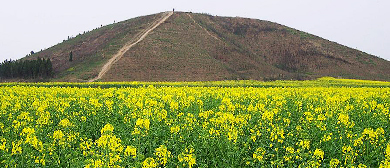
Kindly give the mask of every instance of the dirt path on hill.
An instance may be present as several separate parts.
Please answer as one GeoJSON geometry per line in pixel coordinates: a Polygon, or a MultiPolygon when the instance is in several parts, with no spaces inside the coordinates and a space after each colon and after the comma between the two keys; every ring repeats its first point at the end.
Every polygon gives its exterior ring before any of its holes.
{"type": "Polygon", "coordinates": [[[129,49],[141,41],[152,31],[157,27],[168,19],[173,13],[174,12],[166,12],[164,18],[163,16],[160,20],[156,20],[156,21],[152,23],[152,25],[143,31],[137,36],[138,40],[134,42],[125,44],[112,58],[107,61],[107,62],[102,68],[98,75],[94,78],[89,80],[88,82],[93,82],[102,78],[105,74],[111,67],[114,63],[118,61],[129,49]]]}
{"type": "Polygon", "coordinates": [[[188,12],[187,14],[191,19],[191,20],[205,31],[206,31],[206,33],[215,39],[219,41],[224,42],[221,40],[216,36],[212,34],[205,28],[196,22],[193,18],[188,12]]]}

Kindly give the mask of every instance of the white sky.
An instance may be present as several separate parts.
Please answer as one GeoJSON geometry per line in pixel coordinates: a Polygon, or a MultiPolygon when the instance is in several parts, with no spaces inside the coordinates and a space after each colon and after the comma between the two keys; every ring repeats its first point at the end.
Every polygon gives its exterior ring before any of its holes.
{"type": "Polygon", "coordinates": [[[102,25],[110,24],[115,21],[121,21],[136,17],[170,10],[174,8],[178,11],[190,11],[200,13],[207,13],[220,16],[236,16],[260,19],[275,22],[310,33],[341,44],[390,60],[390,0],[384,0],[233,0],[198,0],[194,1],[182,0],[169,0],[165,1],[157,0],[139,0],[135,1],[115,0],[68,0],[64,1],[50,0],[0,0],[0,61],[11,58],[16,59],[23,57],[31,51],[37,51],[48,48],[60,42],[70,36],[74,36],[81,32],[91,30],[102,25]]]}

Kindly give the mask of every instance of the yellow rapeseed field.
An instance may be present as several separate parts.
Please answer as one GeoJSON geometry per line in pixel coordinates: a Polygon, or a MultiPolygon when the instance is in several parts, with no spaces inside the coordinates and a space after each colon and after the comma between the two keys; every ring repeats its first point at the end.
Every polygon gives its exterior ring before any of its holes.
{"type": "Polygon", "coordinates": [[[77,84],[83,87],[66,87],[74,84],[59,83],[60,87],[55,83],[25,84],[5,84],[0,87],[0,167],[7,167],[230,167],[390,167],[390,83],[351,80],[347,81],[333,79],[329,80],[323,79],[310,82],[281,81],[265,84],[247,81],[247,85],[239,82],[219,82],[209,84],[193,83],[189,86],[181,83],[147,83],[127,83],[130,87],[100,87],[106,85],[119,86],[126,83],[94,83],[89,89],[87,84],[77,84]]]}

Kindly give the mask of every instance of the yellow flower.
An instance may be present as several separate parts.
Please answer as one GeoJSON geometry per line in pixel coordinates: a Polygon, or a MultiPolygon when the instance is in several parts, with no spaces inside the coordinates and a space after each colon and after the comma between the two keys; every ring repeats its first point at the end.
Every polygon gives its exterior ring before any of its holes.
{"type": "Polygon", "coordinates": [[[123,146],[121,144],[121,139],[116,137],[115,135],[102,135],[96,142],[99,148],[100,147],[104,148],[108,147],[111,151],[121,151],[123,150],[123,146]]]}
{"type": "Polygon", "coordinates": [[[86,117],[85,116],[81,116],[81,119],[84,123],[86,121],[86,117]]]}
{"type": "Polygon", "coordinates": [[[363,164],[360,163],[358,166],[358,168],[367,168],[367,166],[363,164]]]}
{"type": "Polygon", "coordinates": [[[377,135],[375,131],[371,128],[366,128],[364,129],[362,134],[367,136],[367,134],[369,138],[373,140],[374,139],[375,139],[377,135]]]}
{"type": "Polygon", "coordinates": [[[230,129],[229,128],[228,135],[228,139],[234,141],[232,142],[236,143],[238,136],[238,132],[234,127],[230,129]]]}
{"type": "Polygon", "coordinates": [[[344,114],[340,113],[338,119],[338,123],[344,124],[346,127],[350,126],[349,115],[348,114],[344,114]]]}
{"type": "Polygon", "coordinates": [[[136,126],[146,128],[144,129],[149,130],[150,123],[149,119],[145,119],[139,118],[138,120],[137,118],[136,125],[136,126]]]}
{"type": "Polygon", "coordinates": [[[33,136],[27,136],[26,139],[25,143],[32,145],[34,148],[40,151],[41,151],[42,147],[42,145],[43,145],[41,141],[39,141],[35,135],[31,135],[33,136]]]}
{"type": "Polygon", "coordinates": [[[180,127],[178,126],[173,126],[170,128],[170,132],[174,134],[176,134],[180,131],[180,127]]]}
{"type": "Polygon", "coordinates": [[[88,164],[84,167],[87,168],[100,168],[104,167],[104,162],[103,161],[99,159],[95,160],[92,159],[90,164],[88,164]]]}
{"type": "Polygon", "coordinates": [[[92,143],[90,139],[85,141],[83,139],[82,142],[80,144],[80,149],[84,151],[87,150],[89,150],[91,147],[92,143]]]}
{"type": "Polygon", "coordinates": [[[272,121],[274,117],[274,115],[278,112],[276,110],[270,111],[272,110],[266,110],[262,115],[262,119],[265,120],[272,121]]]}
{"type": "Polygon", "coordinates": [[[330,164],[331,168],[335,168],[339,166],[338,165],[340,164],[340,161],[337,159],[331,159],[330,164]]]}
{"type": "Polygon", "coordinates": [[[35,132],[34,128],[27,127],[23,129],[21,135],[23,135],[25,138],[25,143],[28,144],[32,145],[34,148],[40,151],[41,151],[42,147],[42,142],[38,140],[36,136],[35,137],[35,132]]]}
{"type": "Polygon", "coordinates": [[[17,141],[17,143],[12,142],[12,151],[11,155],[20,154],[22,153],[22,149],[20,145],[22,144],[22,141],[17,141]]]}
{"type": "Polygon", "coordinates": [[[314,117],[312,113],[310,112],[304,112],[304,114],[306,118],[306,120],[310,123],[313,119],[314,121],[314,117]]]}
{"type": "Polygon", "coordinates": [[[291,154],[294,153],[294,148],[290,147],[287,147],[286,150],[288,152],[291,154]]]}
{"type": "Polygon", "coordinates": [[[146,158],[142,163],[142,168],[154,168],[158,166],[154,159],[149,157],[150,158],[146,158]]]}
{"type": "Polygon", "coordinates": [[[63,140],[64,135],[62,131],[61,130],[57,130],[53,133],[53,137],[55,140],[59,140],[59,141],[63,140]]]}
{"type": "Polygon", "coordinates": [[[102,107],[102,104],[98,102],[100,101],[97,99],[91,98],[89,101],[90,104],[98,108],[102,107]]]}
{"type": "Polygon", "coordinates": [[[316,149],[314,152],[314,156],[319,160],[323,160],[324,154],[324,152],[320,149],[316,149]]]}
{"type": "Polygon", "coordinates": [[[183,166],[189,165],[188,166],[189,168],[193,168],[191,167],[196,164],[196,158],[194,154],[193,155],[194,149],[192,148],[189,149],[187,148],[186,147],[185,152],[180,153],[178,156],[178,158],[179,162],[183,162],[183,166]]]}
{"type": "Polygon", "coordinates": [[[159,158],[157,159],[160,164],[164,166],[166,165],[167,161],[167,159],[171,157],[171,152],[169,151],[168,150],[166,146],[162,145],[161,144],[159,148],[156,148],[155,152],[155,156],[156,156],[159,158]]]}
{"type": "Polygon", "coordinates": [[[109,164],[110,166],[108,167],[115,167],[115,163],[117,163],[122,162],[121,158],[119,154],[109,153],[109,164]]]}
{"type": "Polygon", "coordinates": [[[34,163],[35,162],[37,164],[43,164],[41,165],[45,166],[45,158],[44,160],[45,154],[43,154],[43,156],[34,157],[35,159],[34,163]]]}
{"type": "Polygon", "coordinates": [[[145,133],[147,133],[149,129],[150,125],[150,121],[151,120],[147,119],[138,118],[136,122],[136,123],[133,133],[132,131],[133,136],[135,134],[141,134],[141,132],[143,129],[145,133]]]}
{"type": "Polygon", "coordinates": [[[170,107],[171,111],[174,111],[178,109],[179,105],[177,102],[173,101],[170,102],[170,107]]]}
{"type": "Polygon", "coordinates": [[[261,147],[257,148],[255,152],[253,154],[253,158],[259,161],[262,161],[265,153],[265,149],[261,147]]]}
{"type": "Polygon", "coordinates": [[[390,143],[388,143],[386,148],[385,153],[386,157],[390,159],[390,143]]]}
{"type": "Polygon", "coordinates": [[[328,133],[324,135],[321,140],[322,142],[326,142],[331,140],[332,138],[333,133],[332,135],[332,133],[328,133]]]}
{"type": "Polygon", "coordinates": [[[111,124],[107,124],[101,129],[101,133],[102,135],[105,134],[111,134],[113,132],[114,128],[111,124]]]}
{"type": "Polygon", "coordinates": [[[390,166],[390,160],[386,159],[383,161],[382,161],[379,167],[380,168],[389,168],[390,166]]]}
{"type": "Polygon", "coordinates": [[[0,137],[0,150],[7,151],[8,151],[5,146],[6,144],[6,139],[2,137],[0,137]]]}
{"type": "Polygon", "coordinates": [[[299,146],[303,147],[301,148],[304,149],[309,149],[310,147],[310,140],[300,140],[299,142],[299,146]]]}
{"type": "Polygon", "coordinates": [[[34,135],[35,133],[35,132],[34,128],[26,127],[27,128],[23,128],[21,135],[25,136],[34,135]]]}
{"type": "Polygon", "coordinates": [[[59,122],[59,126],[66,127],[68,127],[73,126],[71,122],[66,118],[64,119],[63,119],[59,122]]]}
{"type": "Polygon", "coordinates": [[[384,133],[384,129],[380,127],[381,128],[377,128],[376,131],[377,135],[383,135],[384,133]]]}
{"type": "Polygon", "coordinates": [[[126,157],[127,156],[133,156],[131,157],[136,158],[137,153],[137,149],[135,147],[131,146],[127,146],[124,153],[126,157]]]}
{"type": "Polygon", "coordinates": [[[115,103],[111,100],[105,100],[105,102],[104,102],[108,109],[111,110],[112,110],[113,105],[112,107],[112,105],[115,103]]]}
{"type": "Polygon", "coordinates": [[[46,125],[52,122],[50,120],[51,115],[50,112],[46,111],[43,112],[40,112],[39,115],[39,117],[36,122],[38,123],[36,124],[42,125],[46,125]]]}
{"type": "Polygon", "coordinates": [[[352,150],[351,146],[343,146],[342,149],[343,153],[348,153],[352,151],[352,150]]]}

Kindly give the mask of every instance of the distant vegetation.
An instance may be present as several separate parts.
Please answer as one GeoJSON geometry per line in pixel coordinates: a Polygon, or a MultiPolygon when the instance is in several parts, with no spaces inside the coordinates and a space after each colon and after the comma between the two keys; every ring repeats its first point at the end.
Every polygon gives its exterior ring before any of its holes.
{"type": "Polygon", "coordinates": [[[18,60],[20,61],[6,60],[0,64],[0,79],[15,78],[33,79],[36,78],[45,78],[52,77],[53,71],[52,64],[50,60],[51,59],[40,58],[35,59],[37,60],[18,60]]]}
{"type": "Polygon", "coordinates": [[[267,81],[245,80],[237,80],[215,81],[207,81],[185,82],[144,82],[140,81],[124,82],[95,82],[89,83],[81,82],[83,83],[69,82],[56,82],[34,83],[13,82],[5,83],[0,83],[0,87],[24,86],[29,87],[68,87],[91,88],[124,88],[122,87],[134,88],[151,87],[149,86],[158,87],[218,87],[222,88],[233,87],[242,87],[265,88],[271,88],[275,87],[286,88],[317,87],[344,87],[353,88],[357,87],[376,88],[390,88],[390,82],[349,79],[338,79],[331,77],[324,77],[314,80],[307,80],[301,81],[287,80],[267,81]]]}
{"type": "Polygon", "coordinates": [[[73,52],[71,51],[69,55],[69,61],[72,62],[73,60],[73,52]]]}

